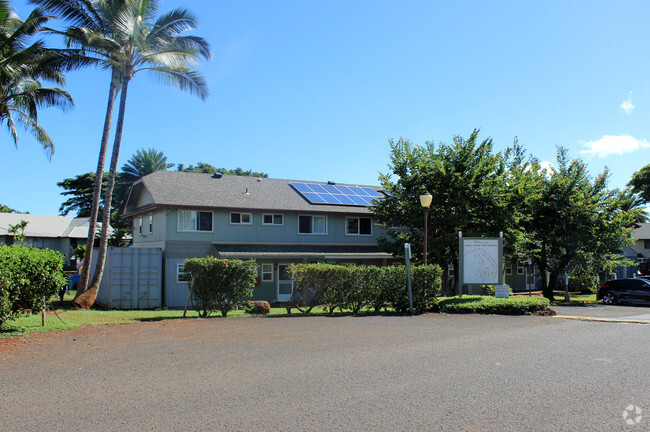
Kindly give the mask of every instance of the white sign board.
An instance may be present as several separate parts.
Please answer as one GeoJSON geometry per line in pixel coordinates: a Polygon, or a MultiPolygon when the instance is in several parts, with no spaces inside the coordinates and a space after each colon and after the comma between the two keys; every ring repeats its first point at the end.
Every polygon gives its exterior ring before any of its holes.
{"type": "Polygon", "coordinates": [[[474,239],[468,238],[463,240],[463,284],[490,284],[494,285],[499,283],[499,239],[474,239]]]}
{"type": "Polygon", "coordinates": [[[495,285],[495,297],[500,298],[508,298],[510,289],[508,285],[495,285]]]}

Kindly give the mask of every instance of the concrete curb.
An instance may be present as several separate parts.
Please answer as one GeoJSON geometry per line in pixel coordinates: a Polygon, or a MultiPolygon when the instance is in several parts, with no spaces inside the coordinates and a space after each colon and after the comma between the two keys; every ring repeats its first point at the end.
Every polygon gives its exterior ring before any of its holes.
{"type": "Polygon", "coordinates": [[[555,315],[554,318],[568,319],[573,320],[588,321],[601,322],[624,323],[649,324],[650,324],[650,320],[642,320],[624,319],[620,319],[614,318],[616,319],[606,318],[598,318],[578,316],[571,316],[555,315]]]}

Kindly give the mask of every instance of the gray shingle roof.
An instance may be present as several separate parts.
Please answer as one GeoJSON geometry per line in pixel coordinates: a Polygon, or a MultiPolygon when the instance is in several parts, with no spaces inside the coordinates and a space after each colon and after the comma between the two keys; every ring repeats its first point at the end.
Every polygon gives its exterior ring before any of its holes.
{"type": "Polygon", "coordinates": [[[10,213],[0,213],[0,236],[8,235],[9,225],[16,225],[22,220],[28,222],[27,226],[24,231],[25,237],[52,238],[73,238],[82,239],[88,236],[89,218],[74,218],[70,217],[41,215],[10,213]]]}
{"type": "Polygon", "coordinates": [[[222,258],[284,258],[299,259],[303,258],[314,259],[381,259],[392,258],[391,254],[382,251],[375,245],[314,245],[278,244],[274,245],[248,244],[228,244],[212,243],[216,256],[222,258]]]}
{"type": "MultiPolygon", "coordinates": [[[[135,182],[124,215],[129,216],[152,207],[218,208],[231,209],[279,211],[322,213],[370,214],[368,208],[364,206],[317,205],[309,203],[288,184],[295,182],[301,182],[301,180],[293,180],[224,175],[220,178],[213,178],[211,174],[206,174],[171,171],[158,171],[142,178],[140,183],[135,182]],[[154,205],[136,206],[140,194],[149,192],[154,205]]],[[[306,181],[309,183],[326,184],[321,182],[306,181]]],[[[366,186],[379,190],[377,186],[366,186]]],[[[346,184],[348,186],[358,186],[346,184]]]]}
{"type": "Polygon", "coordinates": [[[639,240],[650,239],[650,223],[639,223],[640,227],[632,234],[632,237],[639,240]]]}

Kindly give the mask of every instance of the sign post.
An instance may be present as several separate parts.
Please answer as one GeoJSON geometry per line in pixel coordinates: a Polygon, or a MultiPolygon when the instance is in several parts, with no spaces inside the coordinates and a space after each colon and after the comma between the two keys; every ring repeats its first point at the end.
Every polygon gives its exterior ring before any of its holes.
{"type": "Polygon", "coordinates": [[[408,242],[404,244],[405,252],[405,257],[407,273],[407,286],[408,290],[409,308],[410,314],[413,314],[413,302],[412,293],[411,270],[410,264],[411,252],[411,246],[408,242]]]}
{"type": "Polygon", "coordinates": [[[459,296],[462,296],[462,289],[464,284],[473,285],[503,285],[503,241],[502,237],[490,238],[464,238],[459,231],[459,296]]]}

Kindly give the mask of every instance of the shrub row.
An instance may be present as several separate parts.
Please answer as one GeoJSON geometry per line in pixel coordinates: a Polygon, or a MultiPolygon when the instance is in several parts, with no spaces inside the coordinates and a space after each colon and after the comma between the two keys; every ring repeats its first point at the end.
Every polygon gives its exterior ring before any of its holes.
{"type": "Polygon", "coordinates": [[[21,245],[13,246],[0,246],[0,326],[6,321],[14,319],[21,313],[38,313],[46,307],[46,302],[68,282],[63,273],[63,254],[47,249],[32,248],[21,245]]]}
{"type": "Polygon", "coordinates": [[[441,300],[437,302],[437,306],[442,313],[491,314],[514,315],[533,314],[555,314],[549,307],[549,299],[538,297],[522,297],[500,298],[487,296],[469,295],[465,295],[461,297],[454,297],[441,300]]]}
{"type": "Polygon", "coordinates": [[[193,306],[198,311],[199,316],[206,317],[218,310],[225,317],[229,311],[234,309],[245,301],[244,300],[252,295],[252,287],[256,284],[257,266],[255,260],[224,260],[211,256],[207,257],[187,259],[184,264],[184,272],[191,281],[193,306]]]}
{"type": "MultiPolygon", "coordinates": [[[[295,284],[293,294],[287,310],[295,308],[304,313],[308,313],[316,306],[322,305],[332,313],[337,309],[346,309],[356,313],[364,309],[373,309],[378,312],[383,308],[391,307],[398,312],[408,311],[407,272],[405,266],[382,267],[372,266],[346,266],[326,264],[292,264],[288,269],[295,284]]],[[[438,265],[412,267],[412,282],[413,306],[415,310],[421,311],[426,309],[430,300],[434,299],[440,291],[442,271],[438,265]]]]}

